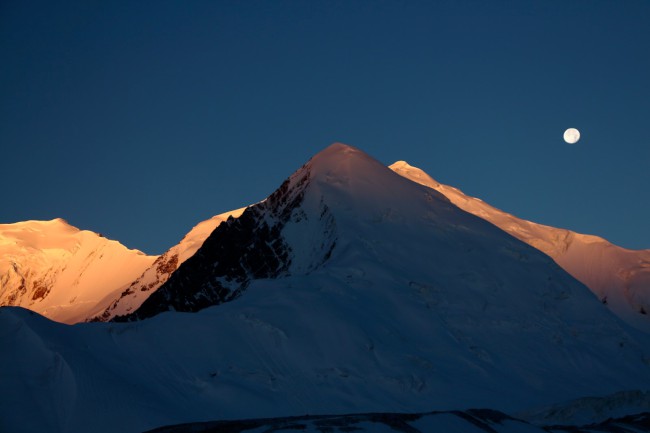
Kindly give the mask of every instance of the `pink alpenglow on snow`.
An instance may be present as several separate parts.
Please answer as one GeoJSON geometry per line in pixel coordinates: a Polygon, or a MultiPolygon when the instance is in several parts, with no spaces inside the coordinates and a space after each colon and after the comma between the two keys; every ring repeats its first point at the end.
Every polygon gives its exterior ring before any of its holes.
{"type": "Polygon", "coordinates": [[[140,274],[154,262],[156,256],[148,256],[137,250],[128,249],[117,241],[110,240],[90,231],[77,229],[60,218],[49,221],[31,221],[0,225],[0,305],[17,306],[28,308],[53,320],[70,324],[83,321],[97,311],[101,311],[140,274]]]}

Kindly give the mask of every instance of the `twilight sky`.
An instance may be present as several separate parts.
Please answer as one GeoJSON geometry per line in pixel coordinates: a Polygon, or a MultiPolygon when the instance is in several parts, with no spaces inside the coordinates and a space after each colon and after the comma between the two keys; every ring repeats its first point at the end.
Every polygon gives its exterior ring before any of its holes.
{"type": "Polygon", "coordinates": [[[61,217],[79,228],[93,230],[151,254],[159,254],[180,240],[194,225],[210,216],[262,200],[310,157],[336,140],[358,147],[387,164],[403,159],[429,173],[432,177],[522,218],[604,237],[625,248],[650,248],[650,2],[646,0],[432,1],[88,1],[13,1],[0,3],[0,132],[2,200],[0,206],[0,223],[61,217]],[[561,136],[567,127],[577,127],[583,136],[576,145],[565,144],[561,136]]]}

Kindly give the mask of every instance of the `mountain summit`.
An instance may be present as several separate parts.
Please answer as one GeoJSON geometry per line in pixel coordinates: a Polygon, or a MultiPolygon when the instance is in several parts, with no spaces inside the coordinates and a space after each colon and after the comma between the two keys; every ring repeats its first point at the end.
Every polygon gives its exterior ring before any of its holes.
{"type": "MultiPolygon", "coordinates": [[[[125,319],[145,318],[166,310],[193,311],[230,300],[239,295],[253,279],[306,274],[322,266],[330,257],[337,244],[349,240],[339,236],[336,219],[363,218],[379,221],[389,216],[384,214],[392,209],[408,209],[410,197],[401,192],[412,187],[411,183],[389,170],[385,166],[359,150],[337,142],[319,153],[298,170],[264,201],[245,210],[239,218],[226,221],[211,234],[194,256],[187,260],[171,278],[144,302],[140,309],[125,319]]],[[[427,197],[447,203],[443,196],[428,190],[427,197]]],[[[345,248],[344,242],[338,248],[345,248]]]]}
{"type": "MultiPolygon", "coordinates": [[[[486,277],[495,282],[512,273],[529,287],[536,286],[531,281],[539,273],[539,292],[562,299],[569,296],[570,287],[577,285],[546,256],[509,236],[485,221],[459,209],[437,191],[415,184],[359,150],[338,142],[320,152],[292,175],[266,200],[245,210],[239,218],[226,221],[211,234],[194,256],[190,258],[126,320],[141,319],[169,310],[194,311],[237,298],[255,279],[276,278],[310,274],[324,267],[330,272],[342,263],[380,263],[394,275],[414,275],[434,271],[429,278],[440,279],[442,273],[459,285],[470,276],[484,284],[486,277]],[[493,260],[498,260],[500,272],[495,276],[493,260]]],[[[508,294],[507,302],[529,296],[531,292],[518,290],[508,294]]],[[[422,172],[421,177],[428,182],[436,182],[422,172]]]]}

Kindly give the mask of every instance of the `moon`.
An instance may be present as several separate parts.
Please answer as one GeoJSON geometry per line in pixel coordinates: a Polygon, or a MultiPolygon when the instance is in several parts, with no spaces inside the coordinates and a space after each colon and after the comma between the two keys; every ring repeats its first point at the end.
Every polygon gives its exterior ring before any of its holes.
{"type": "Polygon", "coordinates": [[[580,133],[577,129],[573,128],[568,128],[564,133],[563,137],[566,143],[573,144],[579,141],[580,137],[580,133]]]}

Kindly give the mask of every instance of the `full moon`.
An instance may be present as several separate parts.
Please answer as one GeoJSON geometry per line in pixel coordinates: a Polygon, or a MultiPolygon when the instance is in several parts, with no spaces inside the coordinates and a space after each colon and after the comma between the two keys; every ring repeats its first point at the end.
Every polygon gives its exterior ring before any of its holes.
{"type": "Polygon", "coordinates": [[[573,144],[579,141],[580,137],[580,133],[577,129],[573,128],[568,128],[564,133],[563,137],[566,143],[573,144]]]}

